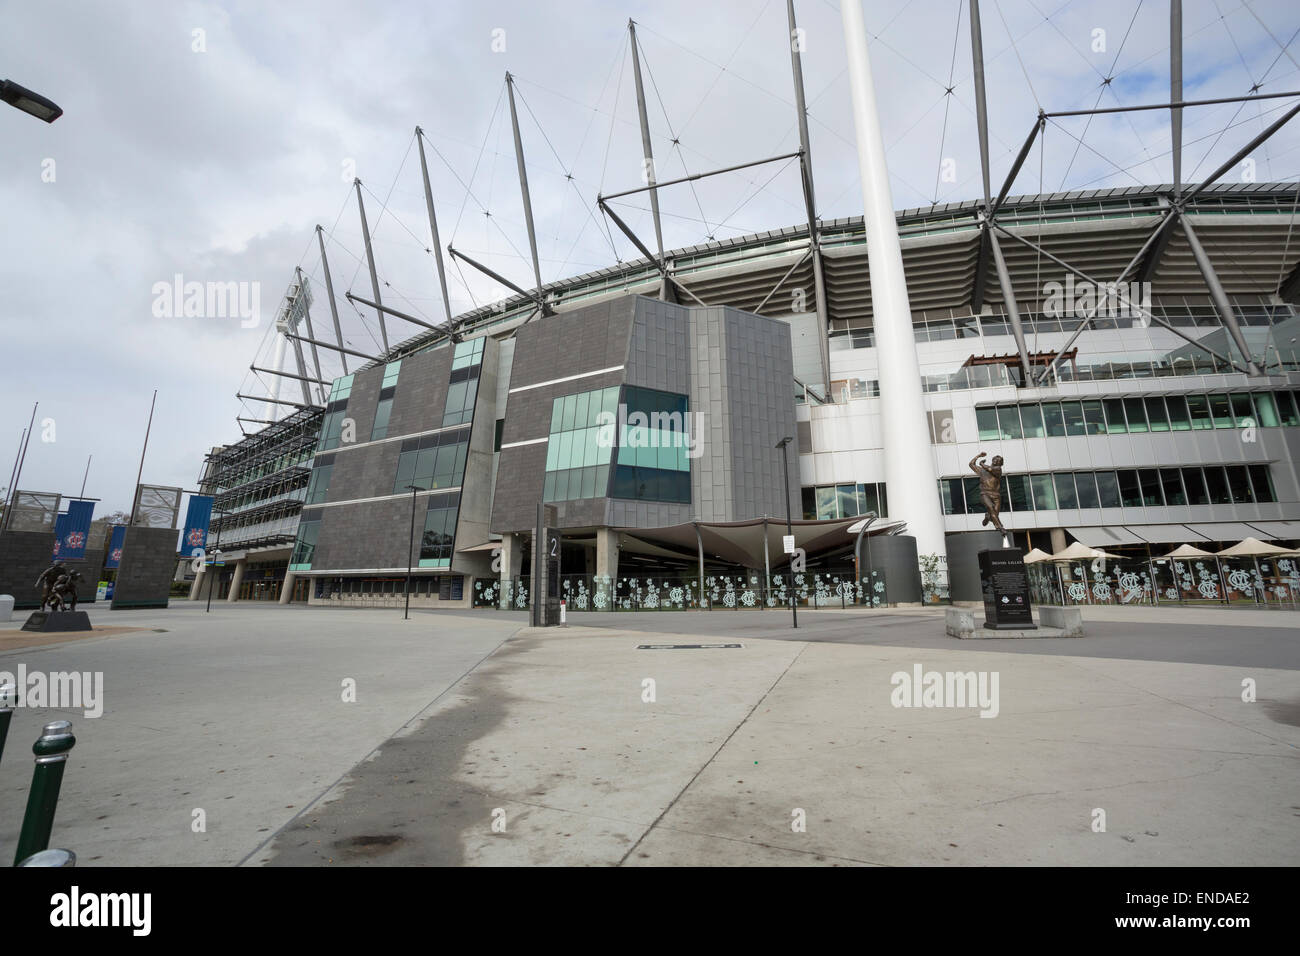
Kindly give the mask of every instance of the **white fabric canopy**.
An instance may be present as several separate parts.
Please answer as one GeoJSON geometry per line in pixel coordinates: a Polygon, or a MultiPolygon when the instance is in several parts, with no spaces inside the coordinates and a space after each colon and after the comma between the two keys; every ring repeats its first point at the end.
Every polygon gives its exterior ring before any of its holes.
{"type": "Polygon", "coordinates": [[[1248,537],[1237,544],[1217,552],[1218,556],[1225,557],[1267,557],[1287,554],[1289,550],[1264,543],[1252,537],[1248,537]]]}

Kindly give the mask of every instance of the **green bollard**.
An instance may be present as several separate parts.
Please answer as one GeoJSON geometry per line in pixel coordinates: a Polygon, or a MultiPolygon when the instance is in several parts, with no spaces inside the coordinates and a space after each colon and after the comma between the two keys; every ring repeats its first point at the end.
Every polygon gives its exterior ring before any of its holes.
{"type": "Polygon", "coordinates": [[[67,755],[76,743],[69,721],[61,720],[47,723],[43,729],[42,735],[32,747],[36,758],[33,779],[14,859],[14,865],[48,848],[67,755]]]}
{"type": "Polygon", "coordinates": [[[5,742],[9,726],[16,701],[16,687],[12,684],[5,684],[0,687],[0,759],[3,755],[5,742]]]}

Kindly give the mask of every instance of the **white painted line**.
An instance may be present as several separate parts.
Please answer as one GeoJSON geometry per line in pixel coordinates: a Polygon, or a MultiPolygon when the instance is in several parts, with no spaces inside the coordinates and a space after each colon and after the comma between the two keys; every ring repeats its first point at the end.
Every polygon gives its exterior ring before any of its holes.
{"type": "Polygon", "coordinates": [[[510,389],[510,394],[590,377],[623,370],[625,366],[622,365],[588,372],[529,385],[521,386],[510,389]]]}

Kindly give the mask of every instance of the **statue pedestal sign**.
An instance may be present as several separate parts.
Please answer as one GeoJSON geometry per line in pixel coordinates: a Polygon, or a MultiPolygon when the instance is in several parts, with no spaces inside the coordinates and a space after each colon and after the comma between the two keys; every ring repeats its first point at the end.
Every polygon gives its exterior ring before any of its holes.
{"type": "Polygon", "coordinates": [[[87,612],[81,611],[38,611],[32,613],[24,624],[22,630],[48,633],[57,632],[91,631],[92,629],[87,612]]]}
{"type": "Polygon", "coordinates": [[[990,629],[1028,630],[1037,628],[1033,622],[1028,581],[1023,560],[1023,551],[1017,548],[980,551],[978,555],[985,613],[984,627],[990,629]]]}

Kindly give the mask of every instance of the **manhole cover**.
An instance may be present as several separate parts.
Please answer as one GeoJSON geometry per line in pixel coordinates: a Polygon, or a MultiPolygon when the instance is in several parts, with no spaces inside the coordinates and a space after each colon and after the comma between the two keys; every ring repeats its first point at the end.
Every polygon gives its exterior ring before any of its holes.
{"type": "Polygon", "coordinates": [[[711,643],[707,644],[648,644],[638,645],[636,649],[726,649],[743,648],[743,645],[738,643],[711,643]]]}

